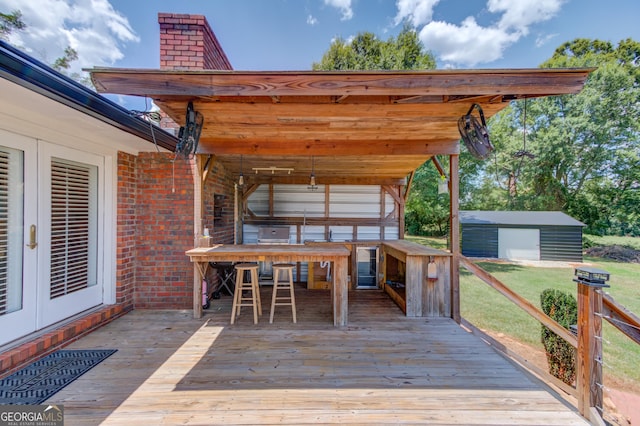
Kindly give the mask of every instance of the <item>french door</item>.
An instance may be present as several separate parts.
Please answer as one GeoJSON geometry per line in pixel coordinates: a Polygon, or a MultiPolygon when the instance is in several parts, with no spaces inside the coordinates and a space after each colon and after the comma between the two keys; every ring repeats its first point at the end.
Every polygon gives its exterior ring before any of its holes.
{"type": "Polygon", "coordinates": [[[8,133],[2,132],[0,136],[0,251],[0,345],[69,317],[102,303],[103,297],[103,219],[100,211],[104,193],[104,160],[101,156],[8,133]]]}

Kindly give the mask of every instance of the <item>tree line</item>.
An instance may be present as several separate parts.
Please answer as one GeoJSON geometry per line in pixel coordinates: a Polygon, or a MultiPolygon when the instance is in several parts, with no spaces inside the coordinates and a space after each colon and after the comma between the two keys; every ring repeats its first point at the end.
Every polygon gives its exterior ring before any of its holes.
{"type": "MultiPolygon", "coordinates": [[[[616,45],[605,40],[577,39],[559,46],[541,68],[594,68],[580,94],[516,100],[494,117],[488,123],[491,140],[497,150],[487,161],[476,160],[463,149],[460,158],[460,208],[464,210],[497,210],[562,211],[586,224],[585,232],[600,235],[640,235],[640,43],[631,39],[622,40],[616,45]]],[[[436,63],[432,54],[420,43],[416,30],[406,25],[398,36],[383,40],[368,32],[360,33],[349,42],[339,38],[332,43],[320,62],[312,64],[315,70],[380,69],[434,69],[436,63]]],[[[415,235],[443,235],[448,232],[449,196],[438,193],[439,173],[430,161],[417,168],[406,208],[406,232],[415,235]]]]}

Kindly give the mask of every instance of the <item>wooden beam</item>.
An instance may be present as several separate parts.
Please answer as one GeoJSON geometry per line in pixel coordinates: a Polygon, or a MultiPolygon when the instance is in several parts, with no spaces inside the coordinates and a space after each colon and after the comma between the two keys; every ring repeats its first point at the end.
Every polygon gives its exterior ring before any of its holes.
{"type": "MultiPolygon", "coordinates": [[[[301,156],[382,156],[405,155],[443,155],[456,154],[460,152],[459,139],[451,138],[425,141],[423,137],[415,141],[405,139],[401,140],[391,140],[387,139],[379,140],[371,139],[358,143],[345,139],[320,140],[314,137],[313,133],[302,134],[294,141],[284,141],[275,137],[271,139],[252,139],[248,142],[243,140],[237,132],[226,136],[218,134],[213,136],[203,135],[197,152],[204,154],[214,154],[218,156],[228,155],[301,156]]],[[[385,134],[378,134],[378,139],[385,134]]]]}
{"type": "Polygon", "coordinates": [[[451,258],[451,301],[452,317],[456,322],[460,323],[461,319],[460,308],[460,283],[459,279],[460,259],[460,241],[459,218],[459,159],[458,155],[450,155],[450,162],[450,233],[449,237],[450,245],[450,250],[453,255],[451,258]]]}
{"type": "Polygon", "coordinates": [[[412,185],[413,180],[415,176],[415,170],[412,170],[409,175],[408,181],[406,184],[405,192],[404,193],[404,198],[403,196],[406,205],[406,203],[410,194],[410,190],[412,185]]]}
{"type": "MultiPolygon", "coordinates": [[[[317,184],[326,185],[405,185],[407,181],[403,178],[398,178],[390,176],[360,176],[356,175],[348,176],[329,176],[323,175],[321,176],[316,173],[317,184]]],[[[250,178],[245,177],[245,181],[250,180],[252,185],[271,184],[285,184],[308,185],[309,181],[308,176],[304,177],[287,176],[275,177],[268,176],[258,177],[254,176],[250,178]]]]}
{"type": "Polygon", "coordinates": [[[269,184],[268,187],[269,192],[268,193],[268,198],[269,196],[268,203],[269,207],[268,208],[269,216],[272,217],[274,216],[274,188],[273,184],[269,184]]]}
{"type": "Polygon", "coordinates": [[[398,224],[396,219],[365,218],[363,219],[357,218],[340,218],[286,217],[280,217],[270,218],[266,216],[255,216],[244,219],[246,224],[259,225],[294,225],[321,226],[369,226],[373,227],[386,226],[393,226],[398,224]]]}
{"type": "Polygon", "coordinates": [[[203,167],[202,178],[202,184],[204,188],[204,186],[209,175],[209,173],[213,163],[213,157],[212,155],[208,155],[203,167]]]}
{"type": "Polygon", "coordinates": [[[640,318],[636,315],[618,303],[609,295],[605,293],[603,296],[603,316],[607,321],[632,340],[640,345],[640,318]]]}
{"type": "MultiPolygon", "coordinates": [[[[203,195],[203,191],[204,181],[202,173],[203,169],[203,157],[197,154],[191,162],[194,190],[194,201],[193,208],[194,222],[193,236],[194,246],[196,241],[203,231],[202,220],[204,210],[203,195]]],[[[193,313],[194,318],[200,318],[202,315],[202,281],[205,271],[202,271],[202,276],[198,270],[198,266],[194,264],[193,275],[193,287],[194,291],[193,298],[193,304],[194,308],[193,313]]]]}
{"type": "Polygon", "coordinates": [[[386,192],[393,197],[393,198],[398,205],[404,204],[404,199],[398,194],[396,189],[389,185],[381,185],[385,192],[386,192]]]}
{"type": "Polygon", "coordinates": [[[577,93],[581,90],[588,75],[593,69],[578,69],[478,70],[437,70],[433,71],[369,72],[268,72],[204,71],[191,72],[182,70],[134,70],[95,68],[90,71],[92,81],[99,92],[152,97],[156,95],[201,96],[290,96],[294,95],[317,96],[341,96],[345,94],[370,96],[381,95],[403,96],[440,95],[559,94],[577,93]]]}

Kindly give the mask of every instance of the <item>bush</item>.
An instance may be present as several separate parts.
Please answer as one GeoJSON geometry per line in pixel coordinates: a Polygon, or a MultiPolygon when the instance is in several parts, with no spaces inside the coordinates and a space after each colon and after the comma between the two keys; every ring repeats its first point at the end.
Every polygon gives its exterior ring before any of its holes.
{"type": "MultiPolygon", "coordinates": [[[[544,346],[549,366],[549,372],[570,386],[574,383],[576,375],[576,355],[575,350],[570,344],[543,325],[542,330],[541,340],[544,346]]],[[[554,289],[546,289],[541,294],[541,308],[546,314],[568,330],[572,324],[577,324],[577,303],[575,298],[570,294],[554,289]]]]}

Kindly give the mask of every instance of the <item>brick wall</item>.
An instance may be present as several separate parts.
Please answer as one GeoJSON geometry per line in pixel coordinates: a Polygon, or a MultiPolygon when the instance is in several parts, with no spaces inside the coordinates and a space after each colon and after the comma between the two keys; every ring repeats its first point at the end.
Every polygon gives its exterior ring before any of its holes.
{"type": "Polygon", "coordinates": [[[132,307],[135,281],[135,262],[137,237],[136,232],[136,195],[137,187],[136,164],[136,156],[119,151],[118,157],[117,212],[117,245],[116,268],[116,303],[121,304],[128,308],[132,307]]]}
{"type": "Polygon", "coordinates": [[[204,206],[203,221],[203,226],[209,227],[214,242],[229,244],[234,244],[234,212],[233,208],[234,198],[234,184],[233,177],[227,173],[223,166],[219,163],[215,162],[211,170],[208,178],[203,188],[203,202],[204,206]],[[218,206],[222,207],[222,218],[217,220],[214,216],[214,209],[218,206]],[[223,195],[216,200],[214,195],[223,195]]]}
{"type": "Polygon", "coordinates": [[[232,66],[204,16],[198,15],[159,13],[158,20],[160,27],[160,67],[164,69],[195,70],[210,69],[231,70],[232,66]]]}
{"type": "Polygon", "coordinates": [[[134,299],[134,308],[175,309],[188,309],[192,307],[193,282],[193,268],[189,260],[185,255],[185,251],[193,247],[193,226],[194,190],[191,165],[189,161],[179,157],[174,161],[174,153],[140,153],[137,160],[137,226],[136,285],[134,299]]]}

